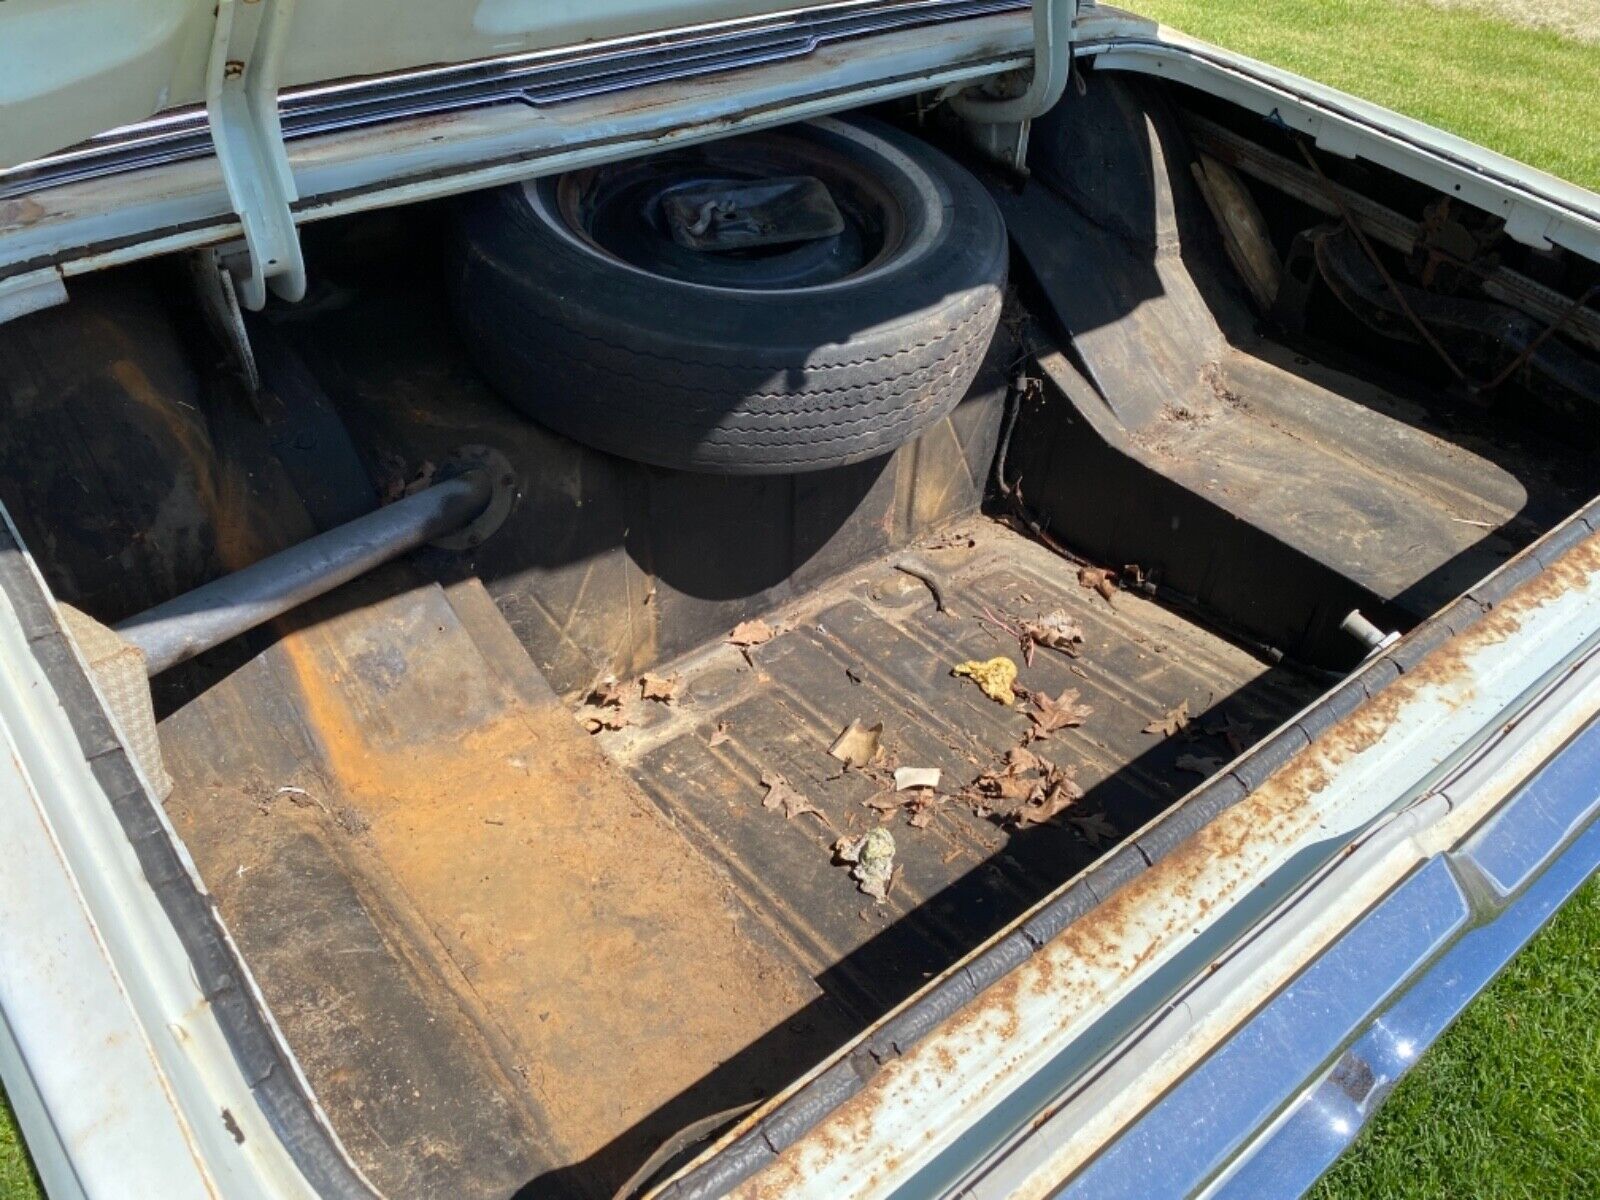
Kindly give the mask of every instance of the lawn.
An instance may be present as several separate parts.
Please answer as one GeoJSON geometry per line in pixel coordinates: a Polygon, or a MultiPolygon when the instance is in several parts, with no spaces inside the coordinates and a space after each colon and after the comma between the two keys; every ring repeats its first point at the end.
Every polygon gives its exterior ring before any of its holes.
{"type": "MultiPolygon", "coordinates": [[[[1398,1088],[1365,1136],[1315,1192],[1318,1200],[1352,1197],[1511,1197],[1600,1196],[1600,883],[1591,881],[1442,1039],[1398,1088]]],[[[1600,45],[1525,28],[1466,9],[1444,10],[1404,0],[1135,0],[1134,7],[1172,26],[1392,107],[1585,186],[1600,191],[1600,45]]],[[[0,1200],[32,1200],[40,1194],[7,1104],[0,1091],[0,1200]]]]}
{"type": "Polygon", "coordinates": [[[2,1088],[0,1088],[0,1200],[30,1200],[41,1195],[37,1180],[26,1154],[12,1113],[2,1088]]]}
{"type": "MultiPolygon", "coordinates": [[[[1194,36],[1253,56],[1425,121],[1575,183],[1600,191],[1600,44],[1527,28],[1471,10],[1441,8],[1410,0],[1123,0],[1122,4],[1194,36]]],[[[1595,23],[1600,26],[1600,0],[1589,0],[1596,10],[1595,23]]]]}

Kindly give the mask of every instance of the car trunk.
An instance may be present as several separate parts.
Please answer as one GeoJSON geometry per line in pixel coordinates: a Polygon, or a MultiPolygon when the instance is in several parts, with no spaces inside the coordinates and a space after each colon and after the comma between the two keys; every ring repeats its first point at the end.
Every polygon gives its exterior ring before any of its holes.
{"type": "Polygon", "coordinates": [[[507,466],[510,514],[481,544],[400,559],[153,680],[162,765],[173,783],[163,806],[330,1125],[370,1184],[386,1194],[609,1196],[660,1144],[705,1118],[771,1096],[1238,759],[1340,681],[1370,649],[1341,625],[1357,609],[1382,632],[1402,632],[1438,611],[1595,493],[1593,310],[1563,312],[1597,277],[1593,263],[1496,239],[1479,216],[1384,171],[1304,157],[1288,137],[1193,94],[1112,84],[1091,74],[1086,96],[1034,129],[1035,178],[1025,187],[977,162],[1012,232],[1014,293],[978,380],[956,411],[890,456],[817,474],[734,478],[648,468],[579,447],[514,413],[475,369],[444,298],[443,206],[390,211],[307,228],[308,299],[249,319],[259,391],[196,312],[180,264],[159,261],[81,280],[69,305],[0,327],[1,497],[57,598],[108,626],[424,486],[464,447],[490,446],[507,466]],[[1370,248],[1338,223],[1353,194],[1410,222],[1413,246],[1370,248]],[[1481,279],[1505,274],[1557,314],[1527,333],[1503,300],[1485,325],[1481,279]],[[1441,354],[1418,342],[1373,256],[1455,333],[1441,354]],[[868,894],[843,849],[881,828],[895,847],[882,898],[868,894]],[[1259,307],[1228,258],[1269,245],[1283,280],[1259,307]],[[1203,194],[1191,166],[1204,154],[1256,207],[1203,194]],[[1000,657],[1018,671],[992,698],[973,676],[1000,657]],[[936,786],[897,789],[896,768],[937,770],[936,786]]]}

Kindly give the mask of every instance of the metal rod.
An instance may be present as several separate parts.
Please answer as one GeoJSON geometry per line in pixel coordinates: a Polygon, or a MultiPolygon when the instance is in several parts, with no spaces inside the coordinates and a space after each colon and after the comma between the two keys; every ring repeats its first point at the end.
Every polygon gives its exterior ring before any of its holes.
{"type": "Polygon", "coordinates": [[[144,652],[148,676],[155,675],[289,611],[429,541],[457,531],[481,515],[491,499],[492,483],[485,471],[472,471],[428,488],[131,617],[115,627],[117,633],[144,652]]]}

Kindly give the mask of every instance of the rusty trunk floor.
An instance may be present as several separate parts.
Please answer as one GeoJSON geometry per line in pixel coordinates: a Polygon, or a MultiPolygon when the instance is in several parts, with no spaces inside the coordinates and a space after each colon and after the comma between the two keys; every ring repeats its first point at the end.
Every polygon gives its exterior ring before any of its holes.
{"type": "Polygon", "coordinates": [[[1123,594],[1112,604],[1077,583],[1076,568],[995,522],[976,517],[915,554],[942,581],[950,613],[935,613],[927,585],[880,559],[768,617],[780,633],[748,654],[720,640],[662,670],[679,678],[671,703],[648,701],[632,686],[622,729],[591,737],[550,689],[477,581],[440,588],[396,566],[349,586],[279,630],[276,643],[162,722],[163,741],[177,788],[167,806],[335,1129],[367,1176],[387,1195],[606,1197],[661,1140],[705,1115],[774,1091],[1102,852],[1090,821],[1012,830],[945,799],[926,829],[891,814],[900,870],[885,905],[863,896],[829,849],[837,836],[872,828],[882,784],[827,757],[828,744],[847,721],[882,722],[889,761],[942,768],[947,792],[965,784],[1021,740],[1028,718],[949,674],[956,661],[1018,652],[980,613],[1008,621],[1064,609],[1087,635],[1079,658],[1038,648],[1019,682],[1052,695],[1076,687],[1095,712],[1045,745],[1053,760],[1075,768],[1086,793],[1073,814],[1101,814],[1117,836],[1137,828],[1201,779],[1179,757],[1231,756],[1209,724],[1226,714],[1236,736],[1261,737],[1318,689],[1152,603],[1123,594]],[[780,772],[822,812],[789,819],[763,806],[762,776],[780,772]],[[1144,731],[1180,703],[1196,718],[1189,740],[1144,731]]]}
{"type": "Polygon", "coordinates": [[[973,518],[915,551],[941,584],[948,613],[937,612],[928,585],[894,568],[892,555],[767,618],[780,635],[747,651],[721,643],[677,663],[679,703],[630,702],[626,727],[596,737],[698,847],[726,870],[758,917],[859,1024],[869,1022],[1111,847],[1092,816],[1098,813],[1120,841],[1202,781],[1186,758],[1234,757],[1218,728],[1229,718],[1234,739],[1257,740],[1322,690],[1299,673],[1266,665],[1230,642],[1146,600],[1120,592],[1112,604],[1077,582],[1077,568],[994,520],[973,518]],[[932,824],[917,829],[906,810],[885,817],[866,803],[887,797],[883,775],[844,770],[826,751],[845,724],[883,722],[883,765],[941,768],[941,793],[956,793],[1021,742],[1030,724],[1022,704],[1005,708],[950,671],[954,663],[1008,654],[1020,665],[1019,685],[1055,696],[1072,687],[1094,711],[1081,727],[1059,730],[1033,748],[1076,773],[1085,795],[1070,811],[1082,818],[1016,830],[975,814],[953,796],[937,802],[932,824]],[[895,836],[899,874],[883,906],[860,894],[829,849],[840,835],[857,835],[882,822],[895,836]],[[1025,666],[1016,641],[985,618],[1010,623],[1058,611],[1066,613],[1086,634],[1078,658],[1039,647],[1025,666]],[[804,814],[788,820],[763,806],[762,777],[780,774],[827,818],[804,814]],[[1145,729],[1182,704],[1194,718],[1185,736],[1167,739],[1145,729]]]}
{"type": "Polygon", "coordinates": [[[163,725],[175,791],[167,806],[309,1079],[358,1166],[389,1196],[607,1195],[652,1147],[698,1115],[753,1098],[783,1080],[718,1076],[722,1062],[758,1044],[785,1075],[805,1068],[823,1027],[815,985],[750,918],[730,884],[601,753],[545,685],[479,584],[415,586],[399,572],[355,586],[163,725]]]}

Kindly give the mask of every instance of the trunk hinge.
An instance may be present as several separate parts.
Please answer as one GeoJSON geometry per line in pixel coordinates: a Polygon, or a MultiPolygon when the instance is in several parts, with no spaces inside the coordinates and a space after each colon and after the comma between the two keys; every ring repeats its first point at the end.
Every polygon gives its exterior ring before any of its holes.
{"type": "Polygon", "coordinates": [[[1061,99],[1072,70],[1072,40],[1078,0],[1033,0],[1033,68],[1021,95],[998,96],[980,86],[952,97],[952,107],[967,125],[974,145],[1013,170],[1024,171],[1031,120],[1043,116],[1061,99]]]}
{"type": "Polygon", "coordinates": [[[295,0],[219,0],[206,84],[206,105],[212,139],[230,200],[243,226],[245,253],[230,257],[229,268],[237,283],[240,302],[254,311],[264,307],[268,285],[276,294],[292,302],[303,298],[306,286],[305,270],[291,205],[298,197],[283,141],[277,105],[278,72],[295,0]]]}

